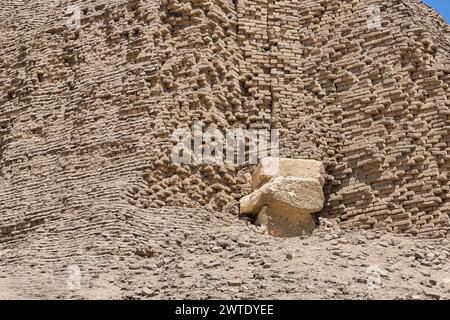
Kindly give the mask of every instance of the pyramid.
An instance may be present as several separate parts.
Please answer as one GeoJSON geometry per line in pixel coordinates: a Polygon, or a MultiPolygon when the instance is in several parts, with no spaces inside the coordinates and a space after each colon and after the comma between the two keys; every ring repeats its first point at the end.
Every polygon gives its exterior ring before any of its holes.
{"type": "MultiPolygon", "coordinates": [[[[327,174],[324,190],[326,198],[324,208],[318,216],[330,219],[343,228],[362,230],[378,230],[434,238],[448,235],[450,227],[450,26],[432,9],[418,0],[117,0],[42,1],[0,0],[0,181],[0,250],[10,250],[0,265],[10,265],[29,258],[45,265],[48,259],[70,264],[69,254],[78,255],[93,246],[95,257],[118,247],[119,252],[131,252],[163,231],[159,228],[144,236],[143,226],[160,224],[165,214],[178,210],[181,217],[191,217],[199,212],[222,212],[226,220],[237,214],[239,199],[251,192],[249,177],[255,165],[206,164],[188,165],[174,163],[171,159],[173,131],[180,128],[192,128],[197,120],[224,133],[228,129],[278,129],[280,134],[280,155],[284,158],[317,160],[324,164],[327,174]],[[112,239],[121,233],[138,234],[136,239],[112,239]],[[14,253],[15,248],[27,255],[19,258],[14,253]],[[33,250],[25,250],[27,243],[36,245],[33,250]],[[138,222],[127,225],[131,216],[138,222]]],[[[195,229],[206,222],[194,221],[195,229]]]]}

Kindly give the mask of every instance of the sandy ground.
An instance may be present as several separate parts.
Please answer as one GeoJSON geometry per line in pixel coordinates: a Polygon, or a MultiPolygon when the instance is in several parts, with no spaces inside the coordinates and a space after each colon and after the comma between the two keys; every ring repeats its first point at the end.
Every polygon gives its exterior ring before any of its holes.
{"type": "MultiPolygon", "coordinates": [[[[147,238],[136,242],[118,238],[99,241],[96,232],[70,245],[77,248],[76,252],[68,251],[64,257],[64,245],[60,243],[56,254],[48,251],[54,246],[39,244],[47,237],[45,229],[29,235],[29,239],[0,247],[0,298],[7,299],[207,299],[450,299],[450,241],[446,239],[421,239],[380,232],[342,230],[327,220],[321,220],[321,225],[313,235],[286,239],[274,238],[264,234],[263,229],[232,216],[200,210],[175,209],[155,210],[151,214],[157,214],[172,227],[162,226],[166,232],[159,233],[149,232],[155,219],[153,215],[133,216],[137,224],[129,222],[147,238]]],[[[135,230],[123,233],[139,234],[135,230]]]]}

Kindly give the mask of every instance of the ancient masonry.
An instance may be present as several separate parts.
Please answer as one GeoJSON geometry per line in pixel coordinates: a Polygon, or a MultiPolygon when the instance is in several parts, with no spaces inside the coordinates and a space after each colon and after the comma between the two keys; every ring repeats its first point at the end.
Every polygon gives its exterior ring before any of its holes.
{"type": "Polygon", "coordinates": [[[191,127],[196,119],[224,131],[228,128],[274,128],[280,130],[281,156],[287,158],[319,160],[325,165],[327,177],[324,189],[326,200],[321,215],[331,217],[348,227],[384,229],[422,235],[438,236],[450,232],[450,92],[450,28],[433,10],[416,0],[146,0],[52,1],[0,0],[0,224],[0,242],[17,241],[50,221],[60,224],[61,230],[69,230],[75,222],[90,226],[101,224],[102,215],[131,215],[160,207],[203,207],[209,210],[237,212],[239,199],[251,192],[248,176],[254,168],[225,165],[178,166],[170,160],[172,131],[180,127],[191,127]],[[67,5],[78,5],[81,9],[81,27],[72,31],[67,26],[67,5]],[[368,23],[371,4],[380,8],[380,26],[371,27],[368,23]]]}
{"type": "Polygon", "coordinates": [[[317,227],[313,214],[322,211],[324,203],[324,195],[323,188],[325,180],[325,170],[322,163],[314,160],[286,159],[275,157],[266,157],[261,160],[253,174],[251,183],[253,192],[241,198],[240,203],[240,214],[253,217],[256,225],[263,227],[267,234],[280,237],[297,237],[305,233],[313,233],[317,227]]]}

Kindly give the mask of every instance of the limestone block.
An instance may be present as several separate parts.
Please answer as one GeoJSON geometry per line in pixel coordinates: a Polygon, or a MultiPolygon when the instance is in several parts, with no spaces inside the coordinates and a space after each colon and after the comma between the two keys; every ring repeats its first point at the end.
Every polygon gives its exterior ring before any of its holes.
{"type": "Polygon", "coordinates": [[[251,194],[242,198],[240,204],[242,214],[249,214],[260,211],[264,205],[270,205],[272,207],[283,207],[292,210],[298,210],[300,207],[303,211],[312,213],[320,211],[323,207],[324,197],[322,186],[318,179],[300,177],[288,176],[286,177],[275,177],[251,194]]]}
{"type": "Polygon", "coordinates": [[[315,223],[311,214],[322,211],[325,199],[323,191],[325,172],[323,165],[318,161],[286,159],[265,158],[257,168],[252,178],[252,186],[254,191],[240,200],[240,213],[246,215],[252,215],[257,218],[257,222],[265,226],[270,234],[277,236],[296,236],[301,235],[303,231],[309,233],[315,228],[315,223]]]}
{"type": "Polygon", "coordinates": [[[325,170],[323,165],[321,162],[313,160],[277,158],[272,158],[268,157],[261,160],[261,164],[258,165],[252,177],[251,185],[253,190],[255,190],[262,185],[271,179],[271,178],[279,176],[286,177],[290,176],[317,179],[323,185],[325,181],[325,170]]]}

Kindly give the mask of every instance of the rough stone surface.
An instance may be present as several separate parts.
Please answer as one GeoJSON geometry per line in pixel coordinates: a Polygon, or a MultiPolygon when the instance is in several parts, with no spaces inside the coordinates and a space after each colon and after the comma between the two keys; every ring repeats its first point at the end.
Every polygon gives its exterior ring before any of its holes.
{"type": "Polygon", "coordinates": [[[246,214],[257,213],[264,205],[284,206],[293,210],[297,209],[311,213],[319,212],[323,208],[324,196],[322,189],[323,185],[316,179],[288,176],[286,177],[275,177],[249,195],[246,196],[241,199],[241,213],[246,214]]]}
{"type": "Polygon", "coordinates": [[[447,233],[449,228],[449,117],[450,47],[449,26],[429,8],[415,0],[380,0],[382,28],[367,29],[369,0],[275,1],[260,0],[230,1],[151,0],[77,1],[81,9],[81,27],[77,30],[67,29],[67,3],[48,0],[39,1],[3,0],[0,15],[0,147],[0,201],[5,239],[13,238],[11,231],[21,235],[47,219],[78,213],[96,203],[127,203],[141,209],[168,206],[198,207],[237,212],[239,198],[249,193],[250,185],[245,175],[252,168],[221,165],[180,166],[170,162],[171,134],[176,127],[190,127],[197,119],[223,130],[231,127],[280,129],[281,157],[312,159],[323,161],[329,174],[325,185],[326,203],[323,214],[339,221],[349,227],[372,228],[436,236],[447,233]]]}
{"type": "Polygon", "coordinates": [[[323,220],[312,236],[292,238],[276,238],[262,234],[262,229],[221,213],[195,209],[137,209],[124,206],[112,215],[99,215],[93,218],[104,225],[102,230],[92,227],[88,221],[74,220],[71,226],[55,223],[54,228],[41,226],[39,232],[16,245],[3,244],[0,250],[0,298],[35,298],[104,299],[108,298],[129,299],[199,298],[245,299],[262,298],[273,299],[450,299],[450,244],[448,240],[419,239],[385,232],[343,230],[330,221],[323,220]],[[67,290],[67,265],[78,265],[81,273],[80,290],[67,290]],[[139,254],[144,250],[150,254],[139,254]]]}
{"type": "Polygon", "coordinates": [[[312,160],[297,159],[275,158],[266,157],[262,159],[260,165],[257,166],[253,173],[251,182],[252,190],[255,190],[274,177],[286,177],[290,176],[308,178],[318,180],[321,185],[324,186],[326,172],[322,163],[318,161],[312,160]]]}
{"type": "Polygon", "coordinates": [[[240,200],[240,214],[253,216],[257,217],[257,223],[266,227],[269,234],[277,236],[299,236],[304,232],[311,233],[315,227],[315,223],[311,214],[322,211],[325,199],[323,189],[325,173],[324,167],[320,162],[312,160],[304,160],[265,158],[257,167],[252,177],[252,184],[254,191],[240,200]]]}
{"type": "Polygon", "coordinates": [[[4,297],[126,297],[135,298],[188,297],[335,297],[448,298],[448,241],[450,224],[449,141],[450,28],[442,18],[418,0],[380,0],[382,28],[367,29],[369,0],[272,1],[264,0],[144,0],[53,1],[0,0],[0,294],[4,297]],[[238,199],[252,191],[247,176],[254,168],[223,165],[179,166],[170,162],[171,134],[176,127],[191,127],[196,119],[219,128],[279,128],[282,157],[312,159],[324,162],[328,174],[325,185],[325,206],[322,214],[345,228],[358,228],[355,232],[341,231],[305,239],[274,239],[260,234],[231,215],[221,214],[222,221],[214,222],[217,211],[238,213],[238,199]],[[365,271],[373,262],[390,270],[382,277],[383,290],[368,291],[365,271]],[[81,291],[67,292],[65,271],[69,265],[78,265],[82,274],[81,291]],[[81,27],[76,31],[67,29],[67,4],[81,6],[81,27]],[[439,240],[406,238],[406,234],[430,238],[448,236],[439,240]],[[387,230],[404,235],[383,234],[387,230]]]}
{"type": "Polygon", "coordinates": [[[349,227],[371,228],[437,236],[449,231],[449,119],[450,47],[449,26],[430,9],[418,1],[412,0],[376,1],[380,5],[382,28],[367,29],[368,7],[374,1],[271,1],[249,0],[238,2],[239,23],[239,36],[242,41],[245,60],[240,67],[254,99],[248,100],[259,109],[254,120],[264,124],[269,117],[271,126],[281,129],[281,153],[283,157],[313,159],[323,162],[329,175],[325,188],[327,199],[323,213],[349,227]]]}

